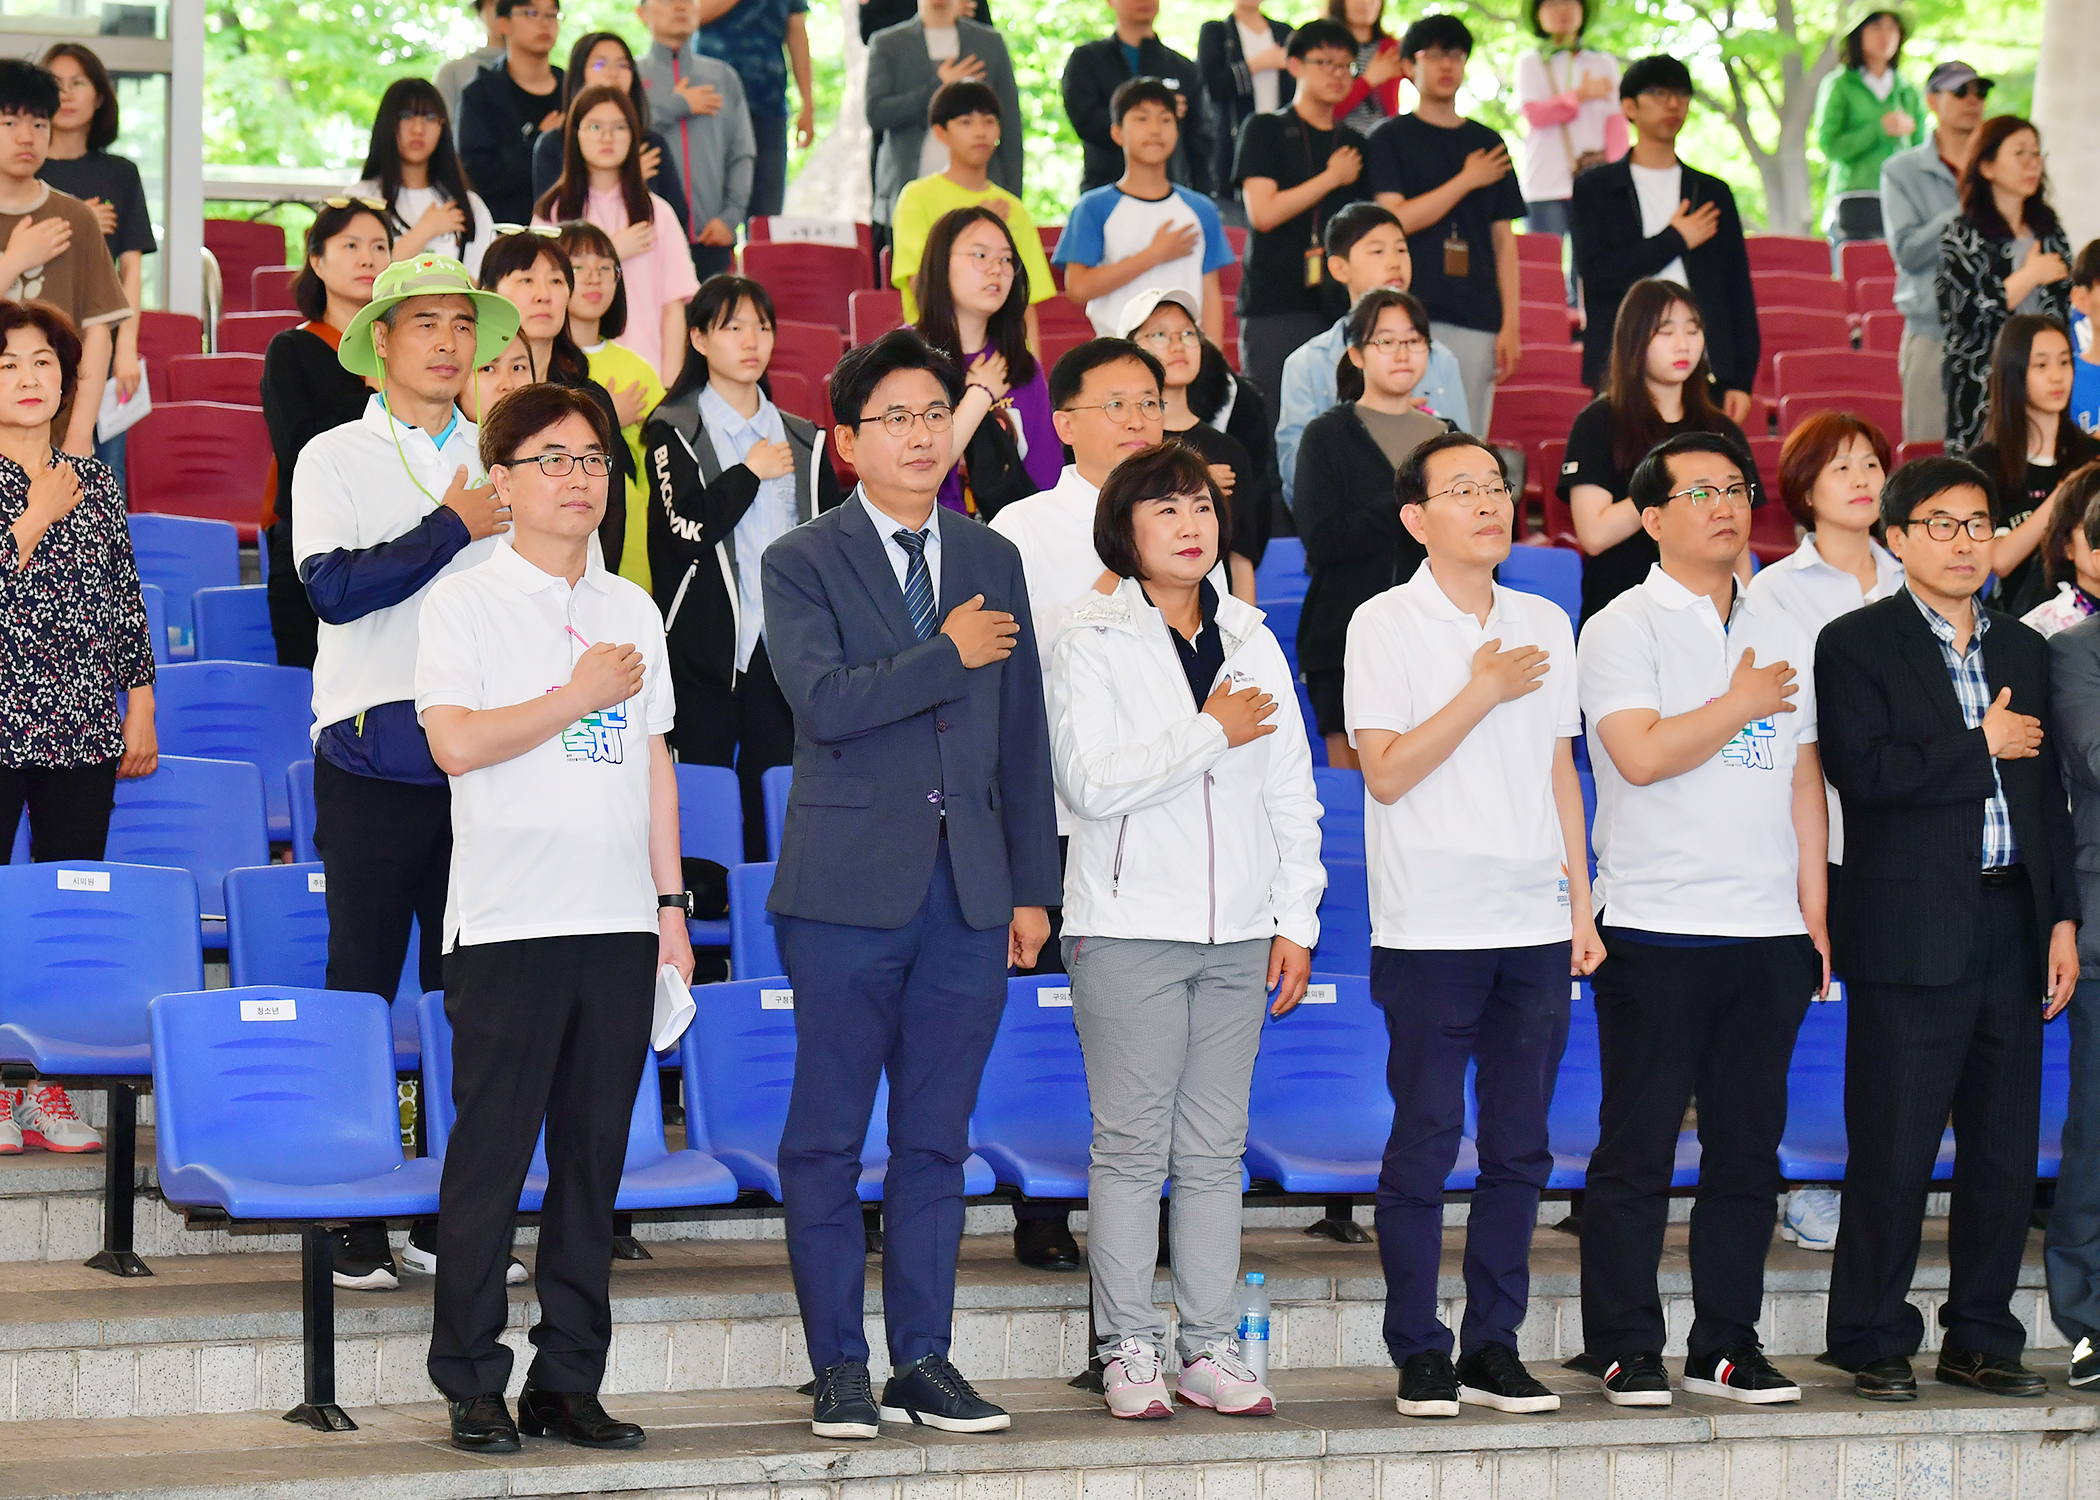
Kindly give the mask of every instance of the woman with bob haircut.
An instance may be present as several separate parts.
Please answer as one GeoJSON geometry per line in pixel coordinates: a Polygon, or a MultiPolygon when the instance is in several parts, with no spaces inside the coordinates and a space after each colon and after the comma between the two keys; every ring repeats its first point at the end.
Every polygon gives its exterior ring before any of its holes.
{"type": "Polygon", "coordinates": [[[470,191],[455,148],[451,125],[442,96],[427,79],[408,77],[395,80],[382,95],[363,168],[363,179],[351,191],[353,195],[376,197],[387,205],[395,260],[408,260],[426,249],[463,262],[470,275],[479,275],[481,257],[495,233],[490,213],[478,195],[470,191]]]}
{"type": "Polygon", "coordinates": [[[1063,947],[1095,1124],[1088,1201],[1095,1329],[1110,1414],[1135,1419],[1167,1417],[1166,1323],[1153,1298],[1160,1188],[1171,1175],[1170,1228],[1180,1399],[1230,1415],[1268,1415],[1275,1398],[1237,1352],[1234,1335],[1241,1221],[1240,1175],[1253,1064],[1265,1015],[1289,1012],[1304,995],[1326,874],[1319,860],[1319,807],[1290,667],[1260,611],[1206,581],[1218,560],[1220,497],[1201,456],[1175,441],[1128,456],[1103,485],[1095,518],[1095,547],[1117,585],[1077,606],[1053,646],[1049,691],[1053,778],[1074,816],[1066,873],[1063,947]]]}

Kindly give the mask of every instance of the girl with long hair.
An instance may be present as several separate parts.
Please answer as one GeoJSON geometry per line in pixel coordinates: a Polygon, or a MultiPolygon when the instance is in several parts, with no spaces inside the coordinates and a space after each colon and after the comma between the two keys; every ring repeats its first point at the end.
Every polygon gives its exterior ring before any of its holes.
{"type": "Polygon", "coordinates": [[[2100,455],[2100,445],[2080,429],[2068,413],[2074,376],[2074,354],[2064,325],[2050,317],[2020,314],[2005,320],[1992,351],[1981,430],[1983,438],[1966,456],[1994,480],[1994,517],[2000,530],[1989,549],[1990,568],[1997,580],[1991,603],[2003,611],[2022,616],[2044,600],[2050,591],[2045,569],[2056,494],[2068,474],[2100,455]]]}
{"type": "Polygon", "coordinates": [[[1746,444],[1742,430],[1715,405],[1701,313],[1689,290],[1674,282],[1648,278],[1633,285],[1618,309],[1605,394],[1578,413],[1570,432],[1557,494],[1571,509],[1577,539],[1584,554],[1581,624],[1625,590],[1640,583],[1660,557],[1656,544],[1643,527],[1628,491],[1633,470],[1654,446],[1683,431],[1717,432],[1746,444]]]}
{"type": "MultiPolygon", "coordinates": [[[[572,46],[563,80],[560,105],[564,111],[577,94],[589,86],[606,85],[626,91],[644,128],[639,168],[651,191],[670,204],[682,227],[686,226],[684,192],[667,163],[666,143],[661,133],[649,128],[652,113],[630,47],[618,33],[594,30],[578,38],[572,46]]],[[[531,164],[533,193],[536,200],[557,182],[563,167],[563,131],[556,129],[541,132],[535,142],[531,164]]]]}
{"type": "Polygon", "coordinates": [[[684,305],[699,288],[684,233],[669,203],[649,190],[641,169],[642,121],[627,92],[603,83],[582,89],[570,103],[563,127],[562,174],[535,206],[535,223],[549,225],[580,218],[596,224],[610,236],[619,254],[630,315],[624,343],[651,363],[666,384],[675,380],[684,361],[684,305]]]}
{"type": "Polygon", "coordinates": [[[402,261],[428,250],[462,261],[470,275],[479,275],[481,258],[494,234],[491,216],[480,198],[469,187],[455,148],[449,118],[442,96],[428,80],[406,76],[391,84],[381,98],[363,168],[363,180],[351,190],[353,195],[375,197],[388,204],[394,258],[402,261]]]}
{"type": "Polygon", "coordinates": [[[588,359],[591,376],[610,393],[633,471],[627,482],[628,530],[622,553],[627,575],[646,588],[650,587],[645,526],[647,512],[641,478],[643,422],[665,396],[665,388],[652,364],[621,341],[627,321],[627,299],[622,268],[610,236],[597,226],[577,219],[563,224],[557,242],[570,259],[575,283],[568,304],[568,333],[588,359]]]}

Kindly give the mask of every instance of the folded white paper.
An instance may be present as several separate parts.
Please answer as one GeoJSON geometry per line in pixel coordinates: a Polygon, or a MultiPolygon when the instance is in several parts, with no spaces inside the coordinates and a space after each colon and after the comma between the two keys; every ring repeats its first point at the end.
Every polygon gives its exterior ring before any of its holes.
{"type": "Polygon", "coordinates": [[[151,411],[150,378],[143,357],[140,362],[141,374],[140,384],[128,400],[119,402],[117,382],[113,375],[104,382],[96,426],[96,435],[99,441],[108,441],[127,430],[151,411]]]}
{"type": "Polygon", "coordinates": [[[661,1053],[675,1045],[694,1017],[696,1008],[687,984],[674,966],[666,964],[659,968],[652,1020],[652,1048],[661,1053]]]}

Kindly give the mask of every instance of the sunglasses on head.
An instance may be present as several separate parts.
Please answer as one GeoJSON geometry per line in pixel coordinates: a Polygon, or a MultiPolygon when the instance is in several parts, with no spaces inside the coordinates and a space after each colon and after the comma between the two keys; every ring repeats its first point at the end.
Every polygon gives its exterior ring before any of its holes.
{"type": "Polygon", "coordinates": [[[500,236],[527,233],[546,238],[558,238],[561,232],[557,227],[541,225],[525,225],[514,223],[494,223],[491,228],[494,234],[500,236]]]}
{"type": "Polygon", "coordinates": [[[388,206],[383,199],[359,196],[332,196],[322,200],[323,205],[332,209],[344,209],[356,205],[378,212],[385,212],[388,206]]]}

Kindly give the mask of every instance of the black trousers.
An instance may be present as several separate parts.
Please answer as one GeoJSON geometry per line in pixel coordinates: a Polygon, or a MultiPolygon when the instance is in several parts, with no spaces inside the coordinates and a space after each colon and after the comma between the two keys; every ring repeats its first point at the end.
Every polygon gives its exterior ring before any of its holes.
{"type": "Polygon", "coordinates": [[[0,766],[0,857],[13,846],[22,812],[27,809],[30,822],[30,855],[33,862],[72,860],[101,861],[104,857],[119,758],[100,763],[70,768],[23,768],[0,766]]]}
{"type": "Polygon", "coordinates": [[[312,668],[317,654],[318,621],[293,561],[291,520],[287,517],[281,519],[262,535],[261,545],[268,553],[270,569],[266,596],[279,665],[312,668]]]}
{"type": "Polygon", "coordinates": [[[1977,934],[1966,970],[1957,982],[1939,987],[1849,982],[1845,1111],[1848,1144],[1843,1216],[1834,1255],[1827,1319],[1828,1351],[1845,1368],[1920,1349],[1923,1315],[1908,1300],[1931,1175],[1950,1114],[1957,1142],[1949,1226],[1950,1289],[1938,1315],[1947,1340],[1976,1351],[2017,1359],[2027,1342],[2023,1324],[2009,1309],[2028,1235],[2038,1148],[2043,988],[2031,889],[2025,881],[1986,890],[1977,934]]]}
{"type": "Polygon", "coordinates": [[[444,989],[441,955],[451,848],[449,785],[425,786],[355,775],[319,756],[315,757],[316,847],[326,875],[329,946],[326,987],[375,993],[391,1002],[400,986],[412,918],[421,921],[420,984],[426,992],[444,989]]]}
{"type": "Polygon", "coordinates": [[[1581,1223],[1582,1314],[1586,1351],[1604,1361],[1663,1350],[1667,1338],[1657,1280],[1676,1145],[1684,1114],[1696,1094],[1702,1160],[1689,1234],[1695,1317],[1688,1342],[1690,1356],[1702,1357],[1757,1340],[1765,1264],[1784,1182],[1776,1160],[1787,1112],[1786,1077],[1799,1025],[1821,976],[1820,960],[1806,935],[1772,937],[1700,949],[1640,944],[1607,929],[1604,940],[1609,956],[1594,977],[1602,1079],[1599,1142],[1588,1167],[1581,1223]]]}
{"type": "Polygon", "coordinates": [[[429,1375],[446,1397],[459,1400],[506,1389],[513,1352],[499,1341],[509,1310],[504,1280],[520,1192],[544,1121],[549,1180],[542,1213],[534,1279],[542,1318],[530,1335],[537,1351],[527,1380],[546,1391],[595,1393],[600,1385],[611,1335],[609,1288],[613,1216],[631,1116],[648,1048],[658,945],[656,934],[638,932],[554,937],[456,947],[445,959],[445,1009],[453,1030],[453,1097],[456,1115],[443,1169],[429,1375]]]}
{"type": "Polygon", "coordinates": [[[767,860],[761,777],[767,768],[793,763],[794,731],[792,712],[774,678],[762,639],[754,650],[748,671],[740,675],[733,689],[711,681],[685,675],[674,680],[678,720],[667,740],[681,761],[736,768],[742,793],[745,858],[753,863],[767,860]]]}

